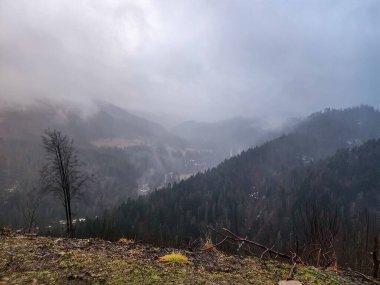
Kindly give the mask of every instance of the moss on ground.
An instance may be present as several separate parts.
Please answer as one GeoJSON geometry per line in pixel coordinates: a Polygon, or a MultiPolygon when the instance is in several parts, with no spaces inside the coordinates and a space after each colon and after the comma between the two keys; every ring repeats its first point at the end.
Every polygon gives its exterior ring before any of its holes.
{"type": "MultiPolygon", "coordinates": [[[[273,285],[286,278],[290,269],[290,265],[274,261],[264,261],[253,258],[242,258],[220,254],[202,253],[192,253],[181,251],[176,251],[189,259],[189,263],[161,262],[160,258],[173,252],[173,249],[163,249],[131,242],[126,243],[122,242],[112,243],[100,240],[58,239],[43,237],[28,237],[20,235],[8,235],[0,235],[0,285],[11,284],[92,284],[136,284],[140,285],[147,284],[262,284],[273,285]]],[[[294,277],[304,284],[365,284],[363,280],[356,279],[332,272],[321,271],[311,267],[299,266],[294,277]]]]}
{"type": "Polygon", "coordinates": [[[172,253],[160,257],[159,259],[160,261],[168,264],[179,265],[184,265],[189,264],[191,263],[189,259],[184,255],[180,253],[172,253]]]}

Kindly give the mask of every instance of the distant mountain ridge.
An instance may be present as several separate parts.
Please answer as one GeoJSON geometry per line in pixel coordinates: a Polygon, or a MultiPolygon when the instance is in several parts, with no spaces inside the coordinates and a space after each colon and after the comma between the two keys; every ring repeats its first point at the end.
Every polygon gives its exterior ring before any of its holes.
{"type": "Polygon", "coordinates": [[[79,110],[70,106],[49,104],[42,105],[38,107],[0,111],[0,137],[5,138],[10,138],[25,139],[29,138],[36,139],[41,135],[44,129],[51,128],[56,128],[68,134],[81,142],[85,142],[89,143],[96,140],[117,138],[122,139],[128,139],[132,141],[139,141],[151,144],[162,142],[169,137],[173,140],[171,136],[163,127],[158,124],[132,114],[120,108],[110,104],[97,102],[96,111],[86,116],[82,115],[79,110]]]}

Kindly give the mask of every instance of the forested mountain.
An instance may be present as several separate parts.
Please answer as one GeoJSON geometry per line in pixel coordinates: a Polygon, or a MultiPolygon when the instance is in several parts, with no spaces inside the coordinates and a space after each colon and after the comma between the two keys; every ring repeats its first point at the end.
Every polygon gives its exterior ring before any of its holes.
{"type": "Polygon", "coordinates": [[[226,227],[243,236],[282,248],[288,248],[298,241],[304,241],[308,239],[306,227],[312,217],[317,217],[322,221],[320,227],[330,226],[336,237],[338,258],[357,267],[365,266],[366,258],[360,259],[374,229],[376,216],[379,212],[380,162],[380,141],[371,141],[360,147],[356,147],[369,139],[380,137],[380,113],[372,108],[364,106],[343,110],[327,110],[313,115],[300,124],[291,132],[261,146],[246,151],[237,156],[225,161],[215,168],[159,191],[153,193],[147,197],[136,200],[130,200],[107,215],[101,225],[97,220],[87,224],[87,233],[97,233],[110,238],[124,235],[147,241],[174,245],[185,244],[204,235],[208,225],[216,227],[226,227]],[[347,245],[357,248],[357,254],[351,258],[344,257],[344,249],[347,245]],[[338,149],[342,149],[329,159],[338,149]]]}
{"type": "Polygon", "coordinates": [[[164,127],[132,114],[113,105],[98,102],[91,112],[84,113],[80,107],[66,104],[56,104],[45,102],[37,105],[23,108],[1,109],[0,115],[0,224],[16,227],[24,226],[24,218],[22,212],[28,202],[29,196],[37,196],[42,200],[38,220],[40,225],[48,224],[61,218],[60,211],[56,206],[57,202],[53,196],[39,194],[39,170],[43,164],[44,154],[41,137],[47,128],[56,129],[73,138],[85,171],[94,174],[94,180],[85,193],[80,206],[75,207],[75,216],[91,216],[100,215],[106,208],[115,206],[130,197],[134,198],[155,188],[161,187],[184,176],[203,170],[208,166],[208,156],[200,151],[188,148],[186,142],[166,131],[164,127]]]}
{"type": "MultiPolygon", "coordinates": [[[[130,198],[136,198],[153,190],[188,177],[198,172],[208,169],[224,159],[227,154],[218,149],[230,149],[231,142],[222,140],[207,148],[200,147],[187,140],[169,132],[163,126],[135,115],[114,105],[96,101],[91,108],[71,105],[66,102],[55,103],[47,101],[24,107],[0,108],[0,225],[7,225],[15,227],[23,227],[25,218],[22,212],[29,200],[37,195],[41,201],[37,220],[42,227],[61,219],[60,209],[56,207],[57,200],[50,195],[40,195],[39,190],[39,172],[44,160],[44,154],[41,137],[47,128],[56,129],[74,139],[74,144],[77,149],[85,171],[94,175],[94,180],[85,192],[80,204],[74,205],[75,216],[79,217],[100,215],[106,208],[115,207],[130,198]]],[[[252,140],[251,145],[255,144],[257,138],[264,135],[264,130],[260,134],[253,132],[246,136],[252,140]]],[[[236,135],[244,123],[239,121],[234,124],[236,135]]]]}

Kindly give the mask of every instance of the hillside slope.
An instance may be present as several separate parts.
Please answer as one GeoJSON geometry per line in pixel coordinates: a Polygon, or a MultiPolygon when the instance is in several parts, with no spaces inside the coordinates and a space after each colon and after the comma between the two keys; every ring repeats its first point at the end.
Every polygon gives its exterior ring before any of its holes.
{"type": "MultiPolygon", "coordinates": [[[[160,257],[178,250],[153,247],[132,242],[128,243],[122,242],[114,243],[93,239],[56,239],[44,237],[28,237],[20,235],[4,235],[0,236],[0,285],[23,284],[144,284],[248,284],[273,285],[286,278],[290,269],[289,264],[252,258],[243,258],[221,254],[180,252],[189,258],[191,264],[167,264],[159,260],[160,257]]],[[[315,285],[319,284],[332,285],[339,285],[370,284],[358,276],[344,274],[340,272],[321,271],[314,268],[299,265],[296,271],[295,279],[300,281],[305,285],[315,285]]]]}
{"type": "Polygon", "coordinates": [[[114,231],[101,230],[108,239],[123,234],[159,244],[178,245],[185,244],[206,234],[208,225],[229,228],[234,232],[260,242],[286,249],[299,242],[306,242],[304,227],[297,219],[305,213],[296,210],[308,211],[316,207],[315,215],[322,215],[325,210],[330,217],[337,209],[339,234],[334,240],[339,248],[339,260],[362,270],[369,268],[368,245],[376,229],[376,216],[380,212],[378,200],[378,188],[380,184],[380,141],[371,142],[354,148],[366,140],[380,135],[379,112],[363,107],[340,111],[328,111],[312,116],[291,133],[225,161],[216,168],[194,176],[169,188],[153,193],[147,198],[134,201],[130,200],[115,211],[110,224],[114,226],[114,231]],[[344,248],[348,246],[359,248],[350,258],[344,248]],[[340,151],[330,159],[324,160],[328,155],[332,155],[339,148],[344,147],[347,151],[340,151]],[[353,231],[358,232],[354,237],[350,236],[353,231]]]}

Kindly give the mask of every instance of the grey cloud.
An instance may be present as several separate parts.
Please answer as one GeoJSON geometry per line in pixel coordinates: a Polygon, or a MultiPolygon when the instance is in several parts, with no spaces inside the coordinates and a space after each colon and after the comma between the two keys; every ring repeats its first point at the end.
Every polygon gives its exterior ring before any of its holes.
{"type": "Polygon", "coordinates": [[[114,1],[0,0],[0,100],[26,101],[41,97],[86,101],[90,99],[98,99],[118,104],[128,109],[174,115],[186,119],[214,120],[237,115],[276,118],[303,115],[327,107],[342,107],[360,104],[380,105],[380,84],[378,78],[380,69],[380,1],[350,1],[177,1],[171,0],[163,1],[114,1]]]}

